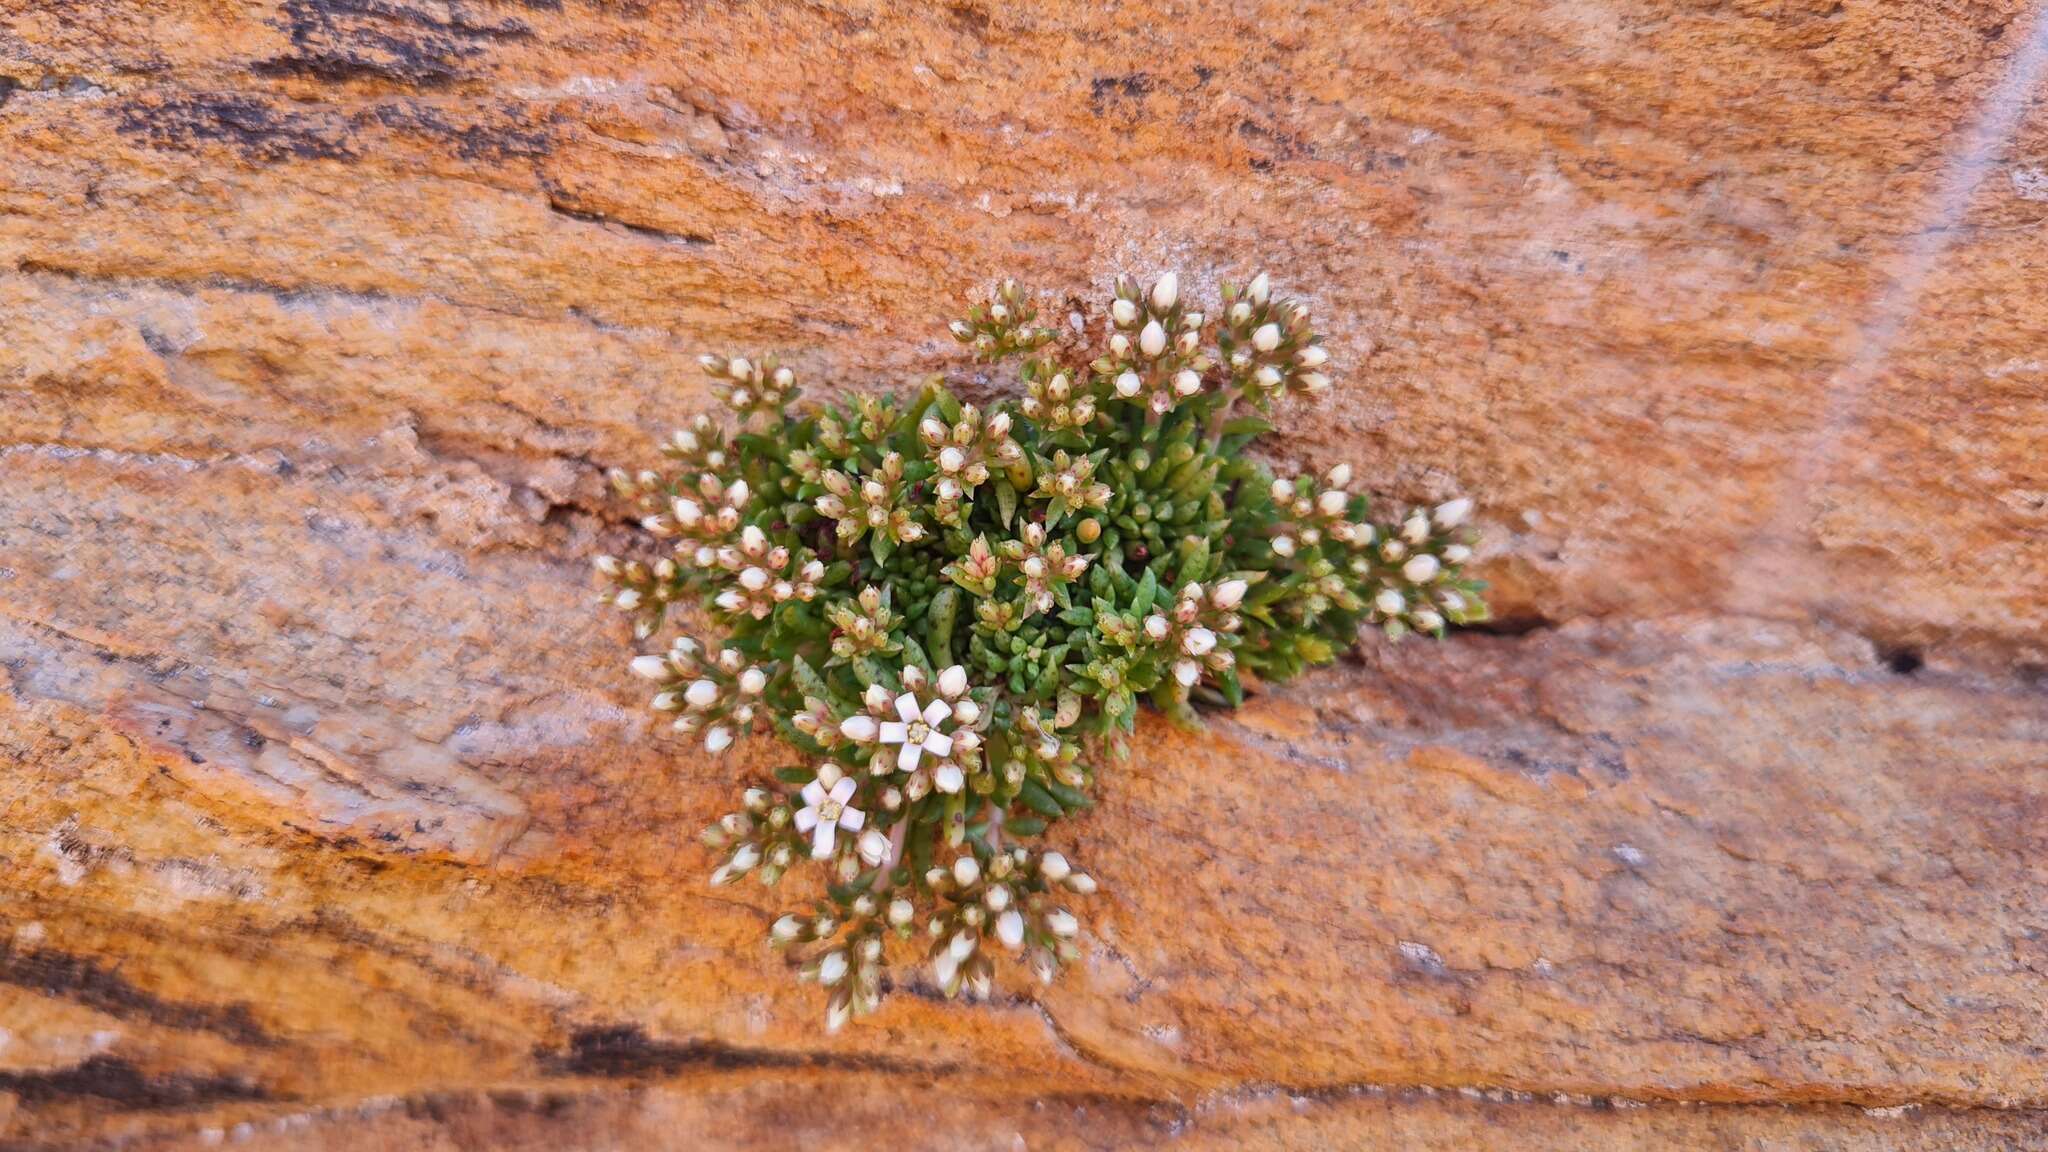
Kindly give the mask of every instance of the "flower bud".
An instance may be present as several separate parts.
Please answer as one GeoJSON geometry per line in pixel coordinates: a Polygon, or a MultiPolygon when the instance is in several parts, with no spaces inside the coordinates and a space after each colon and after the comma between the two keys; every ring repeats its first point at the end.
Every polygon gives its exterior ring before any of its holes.
{"type": "Polygon", "coordinates": [[[953,862],[952,873],[957,884],[963,888],[971,887],[979,880],[981,873],[977,859],[971,855],[962,855],[953,862]]]}
{"type": "Polygon", "coordinates": [[[1183,370],[1174,377],[1173,388],[1177,395],[1188,398],[1201,390],[1201,378],[1199,374],[1191,370],[1183,370]]]}
{"type": "Polygon", "coordinates": [[[632,660],[629,666],[631,672],[635,675],[651,681],[665,681],[672,678],[673,673],[669,663],[665,657],[654,655],[642,655],[632,660]]]}
{"type": "Polygon", "coordinates": [[[1018,911],[1012,909],[1002,913],[996,920],[995,928],[997,937],[1004,947],[1014,951],[1021,947],[1024,934],[1024,919],[1018,911]]]}
{"type": "Polygon", "coordinates": [[[872,742],[878,733],[878,724],[873,717],[862,714],[856,714],[846,718],[840,725],[841,734],[850,740],[858,742],[872,742]]]}
{"type": "Polygon", "coordinates": [[[707,731],[705,741],[705,747],[707,751],[713,754],[721,753],[732,745],[734,738],[733,732],[728,728],[723,726],[716,726],[707,731]]]}
{"type": "Polygon", "coordinates": [[[1163,313],[1171,310],[1177,301],[1178,282],[1176,273],[1169,272],[1156,281],[1151,289],[1150,298],[1154,310],[1163,313]]]}
{"type": "Polygon", "coordinates": [[[938,678],[938,688],[941,694],[949,699],[959,696],[966,691],[968,684],[966,671],[963,665],[955,664],[942,671],[938,678]]]}
{"type": "Polygon", "coordinates": [[[1147,323],[1140,334],[1139,341],[1140,350],[1147,358],[1156,358],[1164,351],[1166,344],[1166,336],[1162,326],[1155,320],[1147,323]]]}
{"type": "Polygon", "coordinates": [[[1253,334],[1252,343],[1257,350],[1263,352],[1269,352],[1278,347],[1281,334],[1277,324],[1268,322],[1257,329],[1253,334]]]}
{"type": "Polygon", "coordinates": [[[1119,396],[1127,399],[1136,396],[1142,388],[1142,379],[1134,372],[1127,371],[1120,374],[1115,381],[1115,389],[1119,396]]]}
{"type": "Polygon", "coordinates": [[[1375,608],[1384,615],[1390,617],[1397,616],[1405,609],[1405,599],[1399,592],[1392,589],[1384,589],[1376,595],[1374,602],[1375,608]]]}
{"type": "Polygon", "coordinates": [[[1402,567],[1402,576],[1413,584],[1426,584],[1437,576],[1440,566],[1437,557],[1427,553],[1421,553],[1410,558],[1402,567]]]}
{"type": "Polygon", "coordinates": [[[1215,589],[1212,598],[1213,606],[1226,611],[1236,608],[1242,601],[1248,590],[1248,582],[1239,578],[1220,583],[1215,589]]]}
{"type": "Polygon", "coordinates": [[[1039,872],[1048,883],[1057,883],[1071,872],[1071,865],[1061,853],[1054,851],[1049,851],[1042,856],[1039,863],[1039,872]]]}
{"type": "Polygon", "coordinates": [[[1262,272],[1253,279],[1248,287],[1247,296],[1255,304],[1262,305],[1266,303],[1270,294],[1270,283],[1267,274],[1262,272]]]}
{"type": "Polygon", "coordinates": [[[685,701],[692,707],[700,709],[709,707],[718,700],[720,692],[717,684],[707,679],[698,679],[690,684],[684,694],[685,701]]]}
{"type": "Polygon", "coordinates": [[[1435,520],[1442,528],[1454,528],[1464,523],[1469,516],[1473,506],[1470,498],[1459,498],[1439,505],[1435,511],[1435,520]]]}
{"type": "Polygon", "coordinates": [[[1183,648],[1189,655],[1199,657],[1205,655],[1214,649],[1217,639],[1213,631],[1206,628],[1197,627],[1189,631],[1183,641],[1183,648]]]}
{"type": "Polygon", "coordinates": [[[1114,301],[1111,306],[1112,319],[1120,326],[1127,326],[1135,322],[1138,312],[1136,304],[1132,301],[1120,298],[1114,301]]]}

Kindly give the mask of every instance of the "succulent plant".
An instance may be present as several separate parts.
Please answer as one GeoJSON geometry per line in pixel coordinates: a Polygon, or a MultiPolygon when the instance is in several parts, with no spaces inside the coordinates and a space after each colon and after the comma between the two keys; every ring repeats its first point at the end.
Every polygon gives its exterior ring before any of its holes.
{"type": "Polygon", "coordinates": [[[1171,274],[1145,287],[1123,279],[1098,323],[1106,348],[1079,349],[1091,325],[1045,326],[1030,295],[1009,281],[949,328],[978,361],[1020,360],[1024,396],[983,411],[935,378],[910,398],[861,395],[800,409],[795,373],[771,357],[704,357],[704,367],[740,425],[730,432],[705,417],[660,445],[668,470],[610,474],[667,552],[653,562],[598,557],[608,601],[632,617],[636,639],[653,638],[681,606],[722,634],[714,644],[679,635],[666,652],[636,656],[630,670],[657,685],[652,706],[715,755],[743,740],[772,736],[795,762],[742,785],[742,804],[705,833],[721,858],[711,881],[778,883],[801,863],[820,875],[803,906],[775,920],[767,935],[800,977],[826,987],[830,1028],[879,1005],[887,959],[919,936],[931,981],[946,995],[988,996],[998,957],[1013,956],[1042,981],[1079,956],[1073,900],[1097,885],[1044,840],[1057,821],[1084,809],[1147,702],[1175,724],[1199,725],[1198,708],[1240,705],[1248,684],[1281,681],[1334,658],[1369,626],[1396,638],[1486,618],[1480,584],[1462,574],[1472,550],[1467,499],[1377,517],[1342,462],[1315,476],[1280,477],[1248,452],[1277,402],[1327,388],[1329,360],[1301,302],[1272,296],[1267,276],[1223,289],[1213,312],[1191,308],[1171,274]]]}

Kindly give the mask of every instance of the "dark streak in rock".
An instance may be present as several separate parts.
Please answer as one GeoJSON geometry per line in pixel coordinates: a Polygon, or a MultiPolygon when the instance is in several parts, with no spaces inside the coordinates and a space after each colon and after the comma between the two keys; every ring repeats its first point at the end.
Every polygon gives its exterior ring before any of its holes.
{"type": "Polygon", "coordinates": [[[637,1024],[586,1028],[572,1034],[566,1051],[536,1050],[535,1058],[550,1074],[624,1078],[671,1076],[689,1070],[731,1071],[735,1070],[805,1068],[884,1073],[942,1074],[957,1071],[954,1065],[908,1061],[885,1056],[844,1053],[811,1053],[739,1048],[715,1040],[661,1041],[649,1038],[637,1024]]]}
{"type": "Polygon", "coordinates": [[[220,1006],[169,1001],[142,990],[118,974],[86,958],[49,950],[22,951],[0,944],[0,983],[62,998],[119,1017],[134,1018],[172,1029],[207,1032],[240,1044],[265,1048],[278,1044],[241,1004],[220,1006]]]}
{"type": "Polygon", "coordinates": [[[72,1067],[39,1071],[0,1071],[0,1091],[15,1093],[28,1106],[84,1097],[105,1101],[120,1109],[131,1110],[189,1107],[232,1101],[267,1100],[268,1096],[258,1085],[244,1078],[183,1075],[148,1075],[129,1061],[98,1054],[72,1067]]]}

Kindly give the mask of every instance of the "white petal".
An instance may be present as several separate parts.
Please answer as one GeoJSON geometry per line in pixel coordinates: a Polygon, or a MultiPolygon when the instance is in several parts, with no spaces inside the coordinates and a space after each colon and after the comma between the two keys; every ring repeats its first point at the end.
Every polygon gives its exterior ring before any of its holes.
{"type": "Polygon", "coordinates": [[[951,752],[954,742],[952,737],[944,733],[932,731],[922,745],[924,749],[936,756],[946,756],[951,752]]]}
{"type": "Polygon", "coordinates": [[[851,777],[841,777],[830,789],[828,794],[832,800],[842,805],[848,802],[854,794],[857,786],[851,777]]]}
{"type": "Polygon", "coordinates": [[[800,793],[802,797],[810,806],[815,807],[822,803],[827,793],[824,785],[815,780],[803,786],[800,793]]]}
{"type": "Polygon", "coordinates": [[[905,742],[899,754],[897,763],[900,771],[907,772],[914,771],[918,764],[922,749],[920,745],[905,742]]]}
{"type": "Polygon", "coordinates": [[[906,723],[918,720],[920,716],[920,710],[915,695],[907,691],[896,698],[896,710],[901,719],[906,723]]]}
{"type": "Polygon", "coordinates": [[[816,807],[805,807],[797,810],[794,814],[793,823],[799,833],[809,833],[818,821],[818,813],[816,807]]]}
{"type": "Polygon", "coordinates": [[[1012,909],[999,916],[996,923],[996,932],[999,940],[1005,947],[1014,950],[1022,946],[1024,928],[1024,920],[1016,910],[1012,909]]]}
{"type": "Polygon", "coordinates": [[[951,709],[944,701],[936,699],[927,705],[922,714],[922,718],[928,726],[938,724],[950,715],[951,709]]]}
{"type": "Polygon", "coordinates": [[[835,824],[828,822],[819,822],[813,836],[812,858],[817,859],[828,859],[832,854],[836,837],[835,824]]]}
{"type": "Polygon", "coordinates": [[[900,722],[886,722],[880,725],[879,736],[879,742],[886,744],[903,744],[907,738],[907,724],[900,722]]]}
{"type": "Polygon", "coordinates": [[[851,831],[859,831],[865,824],[865,815],[862,811],[851,808],[843,808],[838,822],[841,827],[851,831]]]}

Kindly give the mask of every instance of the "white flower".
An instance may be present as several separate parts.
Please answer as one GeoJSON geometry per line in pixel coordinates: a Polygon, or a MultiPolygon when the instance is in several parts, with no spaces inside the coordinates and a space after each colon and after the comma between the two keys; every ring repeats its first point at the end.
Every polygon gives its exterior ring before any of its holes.
{"type": "Polygon", "coordinates": [[[1439,505],[1435,510],[1435,519],[1440,526],[1447,528],[1455,527],[1463,523],[1469,516],[1473,506],[1470,498],[1459,498],[1439,505]]]}
{"type": "Polygon", "coordinates": [[[1424,584],[1434,579],[1439,572],[1439,562],[1435,556],[1423,552],[1411,558],[1402,567],[1402,575],[1410,582],[1416,584],[1424,584]]]}
{"type": "Polygon", "coordinates": [[[889,856],[890,844],[888,836],[875,828],[869,828],[862,832],[857,842],[858,851],[862,861],[871,867],[881,866],[889,856]]]}
{"type": "Polygon", "coordinates": [[[1171,309],[1177,301],[1177,274],[1170,272],[1162,276],[1152,287],[1150,297],[1153,306],[1157,311],[1165,312],[1171,309]]]}
{"type": "Polygon", "coordinates": [[[1013,909],[998,916],[995,927],[998,939],[1007,949],[1016,950],[1022,946],[1024,931],[1024,920],[1020,913],[1013,909]]]}
{"type": "Polygon", "coordinates": [[[1211,602],[1218,608],[1226,611],[1236,608],[1242,601],[1248,590],[1248,582],[1241,579],[1232,579],[1219,584],[1214,591],[1211,602]]]}
{"type": "Polygon", "coordinates": [[[1156,358],[1164,351],[1166,344],[1166,337],[1163,327],[1154,319],[1148,322],[1141,332],[1139,338],[1139,346],[1142,353],[1149,358],[1156,358]]]}
{"type": "Polygon", "coordinates": [[[850,832],[859,830],[865,825],[865,813],[847,806],[857,787],[851,777],[841,775],[836,767],[828,766],[820,769],[818,778],[802,787],[801,794],[807,806],[796,811],[793,823],[798,832],[813,834],[813,859],[829,859],[833,853],[837,828],[844,828],[850,832]]]}
{"type": "Polygon", "coordinates": [[[953,877],[962,888],[968,888],[977,882],[980,876],[980,867],[975,857],[971,855],[963,855],[955,860],[952,866],[953,877]]]}
{"type": "Polygon", "coordinates": [[[939,692],[948,699],[957,697],[967,690],[967,675],[963,665],[956,664],[945,669],[938,677],[939,692]]]}
{"type": "Polygon", "coordinates": [[[663,681],[669,679],[672,673],[669,663],[664,657],[656,655],[641,655],[630,662],[630,669],[635,676],[654,681],[663,681]]]}
{"type": "Polygon", "coordinates": [[[1253,335],[1253,344],[1256,349],[1262,352],[1269,352],[1275,349],[1280,341],[1280,331],[1277,324],[1268,322],[1256,330],[1253,335]]]}
{"type": "Polygon", "coordinates": [[[825,955],[821,960],[818,976],[821,985],[830,986],[835,984],[845,977],[849,964],[846,954],[840,951],[833,951],[825,955]]]}
{"type": "MultiPolygon", "coordinates": [[[[953,751],[954,738],[943,730],[942,725],[957,721],[954,701],[967,691],[967,677],[963,665],[953,665],[938,676],[939,697],[922,706],[914,692],[907,690],[896,697],[894,704],[899,720],[879,723],[872,735],[859,734],[842,724],[842,731],[851,739],[901,745],[897,760],[898,771],[909,772],[916,770],[924,753],[944,758],[953,751]]],[[[944,788],[944,781],[959,773],[945,774],[942,766],[941,790],[958,791],[944,788]]],[[[860,732],[865,733],[869,725],[860,725],[860,732]]]]}

